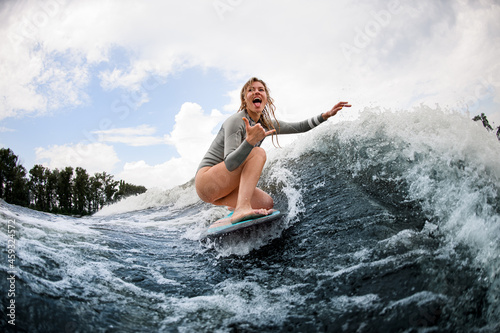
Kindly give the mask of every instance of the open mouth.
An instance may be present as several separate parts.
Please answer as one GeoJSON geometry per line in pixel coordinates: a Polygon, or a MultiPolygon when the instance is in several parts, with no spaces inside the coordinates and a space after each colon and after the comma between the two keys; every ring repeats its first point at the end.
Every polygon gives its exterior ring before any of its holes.
{"type": "Polygon", "coordinates": [[[262,100],[261,98],[257,97],[253,99],[253,103],[257,108],[261,106],[262,100]]]}

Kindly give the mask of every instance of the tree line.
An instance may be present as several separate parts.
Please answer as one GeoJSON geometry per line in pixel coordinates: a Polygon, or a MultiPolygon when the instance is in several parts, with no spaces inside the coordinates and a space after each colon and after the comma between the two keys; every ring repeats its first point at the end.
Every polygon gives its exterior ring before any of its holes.
{"type": "Polygon", "coordinates": [[[113,176],[105,172],[89,175],[86,170],[80,167],[67,167],[53,170],[37,164],[28,172],[21,164],[17,155],[9,148],[0,148],[0,198],[9,203],[18,205],[41,211],[61,214],[82,216],[94,213],[106,205],[117,201],[125,197],[146,192],[146,187],[129,184],[123,181],[116,181],[113,176]]]}

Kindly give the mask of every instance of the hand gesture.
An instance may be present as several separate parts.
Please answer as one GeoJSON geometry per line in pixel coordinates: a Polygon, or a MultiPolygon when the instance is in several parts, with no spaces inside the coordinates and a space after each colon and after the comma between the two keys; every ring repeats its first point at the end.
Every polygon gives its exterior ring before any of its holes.
{"type": "Polygon", "coordinates": [[[322,114],[323,118],[326,120],[331,117],[337,114],[338,111],[342,110],[343,107],[351,107],[351,105],[346,102],[339,102],[329,111],[326,112],[322,114]]]}
{"type": "Polygon", "coordinates": [[[258,123],[253,126],[251,126],[247,118],[245,117],[242,118],[245,123],[247,137],[246,138],[247,142],[251,144],[253,146],[262,140],[267,136],[272,134],[276,131],[275,129],[268,131],[266,131],[260,123],[258,123]]]}

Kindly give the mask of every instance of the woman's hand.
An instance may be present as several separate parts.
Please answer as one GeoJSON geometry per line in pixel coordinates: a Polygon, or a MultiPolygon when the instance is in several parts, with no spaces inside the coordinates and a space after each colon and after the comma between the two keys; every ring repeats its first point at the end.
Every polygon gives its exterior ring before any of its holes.
{"type": "Polygon", "coordinates": [[[274,129],[269,131],[265,131],[261,124],[257,123],[256,125],[252,126],[251,127],[247,118],[243,117],[242,119],[244,120],[246,128],[246,138],[247,142],[251,144],[253,146],[259,142],[267,136],[273,134],[276,130],[274,129]]]}
{"type": "Polygon", "coordinates": [[[351,105],[346,102],[339,102],[329,111],[326,112],[322,114],[323,119],[327,120],[329,118],[337,114],[337,112],[341,110],[344,107],[351,107],[351,105]]]}

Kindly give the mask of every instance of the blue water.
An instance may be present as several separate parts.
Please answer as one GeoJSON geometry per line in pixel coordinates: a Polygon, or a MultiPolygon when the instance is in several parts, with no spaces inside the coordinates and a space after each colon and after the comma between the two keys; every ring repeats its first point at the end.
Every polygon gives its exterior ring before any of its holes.
{"type": "Polygon", "coordinates": [[[1,244],[8,244],[8,225],[15,222],[15,297],[8,296],[10,270],[7,245],[1,247],[0,274],[2,308],[0,322],[3,331],[12,331],[7,304],[15,298],[15,327],[19,332],[497,332],[500,328],[500,202],[500,144],[495,136],[461,113],[422,107],[409,111],[364,110],[356,120],[324,124],[281,149],[268,148],[268,161],[259,186],[273,195],[277,208],[288,213],[278,223],[219,241],[200,242],[209,224],[228,213],[224,208],[207,205],[197,199],[192,182],[167,191],[153,190],[105,208],[94,216],[80,219],[41,213],[0,202],[1,244]]]}

